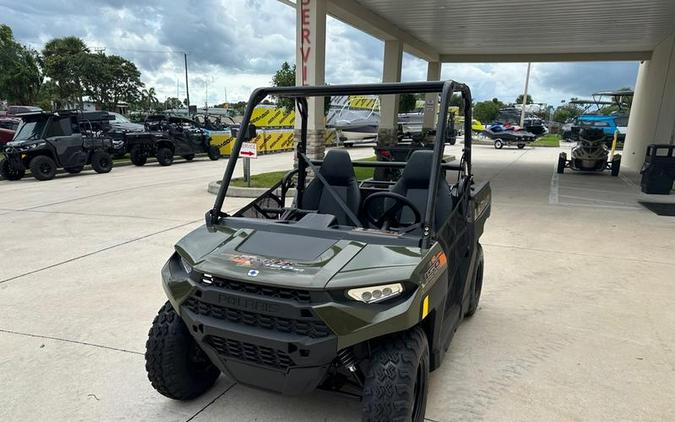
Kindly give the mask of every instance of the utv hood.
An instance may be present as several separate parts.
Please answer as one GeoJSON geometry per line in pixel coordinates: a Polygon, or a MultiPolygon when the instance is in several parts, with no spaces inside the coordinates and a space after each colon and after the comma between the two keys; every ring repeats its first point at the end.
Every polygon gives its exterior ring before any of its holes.
{"type": "Polygon", "coordinates": [[[279,285],[291,288],[311,289],[336,288],[350,285],[371,284],[408,279],[422,257],[419,248],[367,244],[363,242],[350,240],[340,240],[248,229],[209,232],[203,225],[179,241],[176,246],[177,252],[191,263],[197,271],[228,279],[243,280],[270,285],[279,285]]]}

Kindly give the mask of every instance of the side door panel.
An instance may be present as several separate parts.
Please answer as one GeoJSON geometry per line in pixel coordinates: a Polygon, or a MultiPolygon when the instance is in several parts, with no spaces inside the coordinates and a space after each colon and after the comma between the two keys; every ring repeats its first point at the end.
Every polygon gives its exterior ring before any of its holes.
{"type": "Polygon", "coordinates": [[[455,199],[454,207],[447,222],[441,228],[437,236],[438,241],[447,257],[447,272],[448,292],[445,309],[444,326],[447,335],[451,335],[459,322],[462,318],[463,306],[466,292],[471,282],[474,248],[475,242],[470,218],[472,211],[470,205],[468,191],[455,199]]]}
{"type": "Polygon", "coordinates": [[[52,119],[49,123],[46,134],[47,141],[52,145],[56,152],[57,163],[63,167],[74,167],[86,164],[86,154],[83,150],[83,143],[81,133],[73,133],[73,127],[69,118],[63,119],[52,119]]]}

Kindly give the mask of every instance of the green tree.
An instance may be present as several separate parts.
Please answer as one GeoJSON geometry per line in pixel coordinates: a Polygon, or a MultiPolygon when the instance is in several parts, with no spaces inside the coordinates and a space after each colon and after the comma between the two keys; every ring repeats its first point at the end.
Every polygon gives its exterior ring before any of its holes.
{"type": "MultiPolygon", "coordinates": [[[[133,103],[138,101],[143,84],[140,79],[140,73],[135,64],[119,56],[113,55],[108,56],[102,53],[86,55],[80,57],[80,82],[83,88],[83,92],[104,109],[114,110],[119,102],[133,103]]],[[[158,101],[153,88],[147,90],[145,99],[148,105],[156,105],[158,101]]]]}
{"type": "MultiPolygon", "coordinates": [[[[296,86],[296,66],[295,64],[291,66],[288,62],[284,62],[279,70],[277,70],[272,79],[273,86],[279,87],[296,86]]],[[[281,97],[277,97],[276,100],[278,105],[282,106],[288,111],[294,110],[295,104],[293,99],[281,97]]]]}
{"type": "Polygon", "coordinates": [[[85,94],[85,90],[82,82],[82,66],[87,65],[86,61],[90,54],[89,50],[83,41],[76,37],[65,37],[53,39],[46,43],[42,51],[43,70],[45,75],[55,83],[54,96],[54,101],[59,109],[67,104],[76,104],[82,105],[82,98],[85,94]]]}
{"type": "Polygon", "coordinates": [[[503,105],[500,101],[495,98],[493,100],[489,100],[476,103],[473,110],[473,117],[482,122],[483,123],[488,123],[492,122],[496,119],[499,112],[503,105]]]}
{"type": "Polygon", "coordinates": [[[182,103],[178,98],[174,97],[169,97],[164,101],[164,105],[165,109],[178,109],[183,107],[182,103]]]}
{"type": "Polygon", "coordinates": [[[560,106],[556,108],[553,114],[553,120],[560,123],[564,123],[582,114],[583,114],[583,109],[575,104],[566,104],[560,106]]]}
{"type": "MultiPolygon", "coordinates": [[[[522,104],[523,102],[523,96],[521,93],[516,99],[515,103],[518,104],[522,104]]],[[[531,95],[529,93],[527,96],[526,104],[532,104],[534,103],[531,95]]]]}
{"type": "Polygon", "coordinates": [[[0,98],[8,100],[10,103],[21,104],[34,104],[37,102],[43,77],[40,71],[37,52],[15,41],[10,27],[6,25],[0,24],[0,70],[0,98]]]}
{"type": "MultiPolygon", "coordinates": [[[[288,62],[284,62],[279,70],[276,71],[272,79],[273,86],[278,87],[296,86],[296,66],[295,64],[291,66],[288,62]]],[[[293,98],[275,97],[277,105],[281,106],[288,111],[293,111],[295,108],[295,102],[293,98]]],[[[324,97],[324,114],[327,114],[330,107],[331,97],[324,97]]]]}
{"type": "Polygon", "coordinates": [[[401,94],[399,97],[399,113],[407,113],[415,110],[416,106],[416,102],[417,100],[414,94],[401,94]]]}

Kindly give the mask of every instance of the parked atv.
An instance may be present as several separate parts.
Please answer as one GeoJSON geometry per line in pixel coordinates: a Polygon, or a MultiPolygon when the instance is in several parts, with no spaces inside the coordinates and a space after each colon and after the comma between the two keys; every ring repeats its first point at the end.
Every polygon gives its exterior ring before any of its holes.
{"type": "Polygon", "coordinates": [[[204,225],[181,239],[161,272],[167,299],[152,324],[146,346],[146,370],[153,387],[162,394],[176,400],[190,400],[206,392],[221,374],[243,384],[287,394],[303,394],[318,388],[352,393],[361,397],[363,421],[424,421],[430,371],[438,368],[461,320],[476,313],[483,284],[484,258],[479,240],[492,207],[489,183],[473,183],[471,157],[471,95],[468,86],[450,81],[436,82],[286,87],[257,89],[250,99],[213,208],[207,212],[204,225]],[[307,97],[342,95],[380,95],[417,93],[441,93],[441,105],[433,150],[415,150],[406,162],[352,161],[346,150],[330,150],[322,161],[307,158],[307,97]],[[297,169],[286,174],[275,186],[231,216],[221,210],[250,124],[253,108],[267,96],[295,98],[303,126],[296,152],[297,169]],[[461,93],[465,106],[464,148],[460,166],[442,162],[450,99],[455,91],[461,93]],[[384,167],[403,169],[398,181],[357,183],[354,167],[384,167]],[[444,170],[456,171],[451,186],[442,175],[444,170]],[[297,191],[290,207],[286,195],[292,186],[297,191]]]}
{"type": "Polygon", "coordinates": [[[138,166],[144,165],[150,156],[155,156],[160,165],[165,166],[171,165],[176,155],[190,161],[199,153],[207,153],[210,160],[217,160],[221,157],[219,147],[210,144],[210,140],[204,131],[192,120],[180,117],[163,115],[152,115],[145,118],[145,132],[127,133],[124,139],[132,162],[138,166]]]}
{"type": "Polygon", "coordinates": [[[560,152],[557,167],[557,173],[563,174],[566,167],[576,171],[589,172],[601,172],[606,170],[610,170],[612,176],[618,176],[621,163],[621,154],[615,154],[609,159],[610,150],[606,147],[605,140],[606,136],[602,129],[593,127],[581,127],[578,132],[578,138],[577,145],[572,148],[571,155],[571,159],[568,160],[566,152],[560,152]]]}
{"type": "Polygon", "coordinates": [[[7,144],[3,152],[5,157],[0,164],[0,173],[6,180],[18,180],[24,177],[27,168],[37,180],[50,180],[55,177],[57,169],[62,168],[67,172],[73,174],[80,173],[89,163],[97,173],[109,173],[112,168],[112,158],[110,153],[112,149],[112,139],[93,136],[89,134],[83,135],[80,130],[77,111],[62,111],[52,113],[42,112],[20,115],[23,121],[12,141],[7,144]]]}

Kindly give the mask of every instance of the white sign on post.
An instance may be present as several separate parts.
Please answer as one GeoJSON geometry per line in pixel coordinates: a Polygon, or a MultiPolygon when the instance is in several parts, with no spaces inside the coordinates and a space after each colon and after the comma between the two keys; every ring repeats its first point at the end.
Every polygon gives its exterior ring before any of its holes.
{"type": "Polygon", "coordinates": [[[257,157],[257,145],[256,143],[248,142],[243,142],[240,151],[239,155],[244,158],[252,158],[256,159],[257,157]]]}

